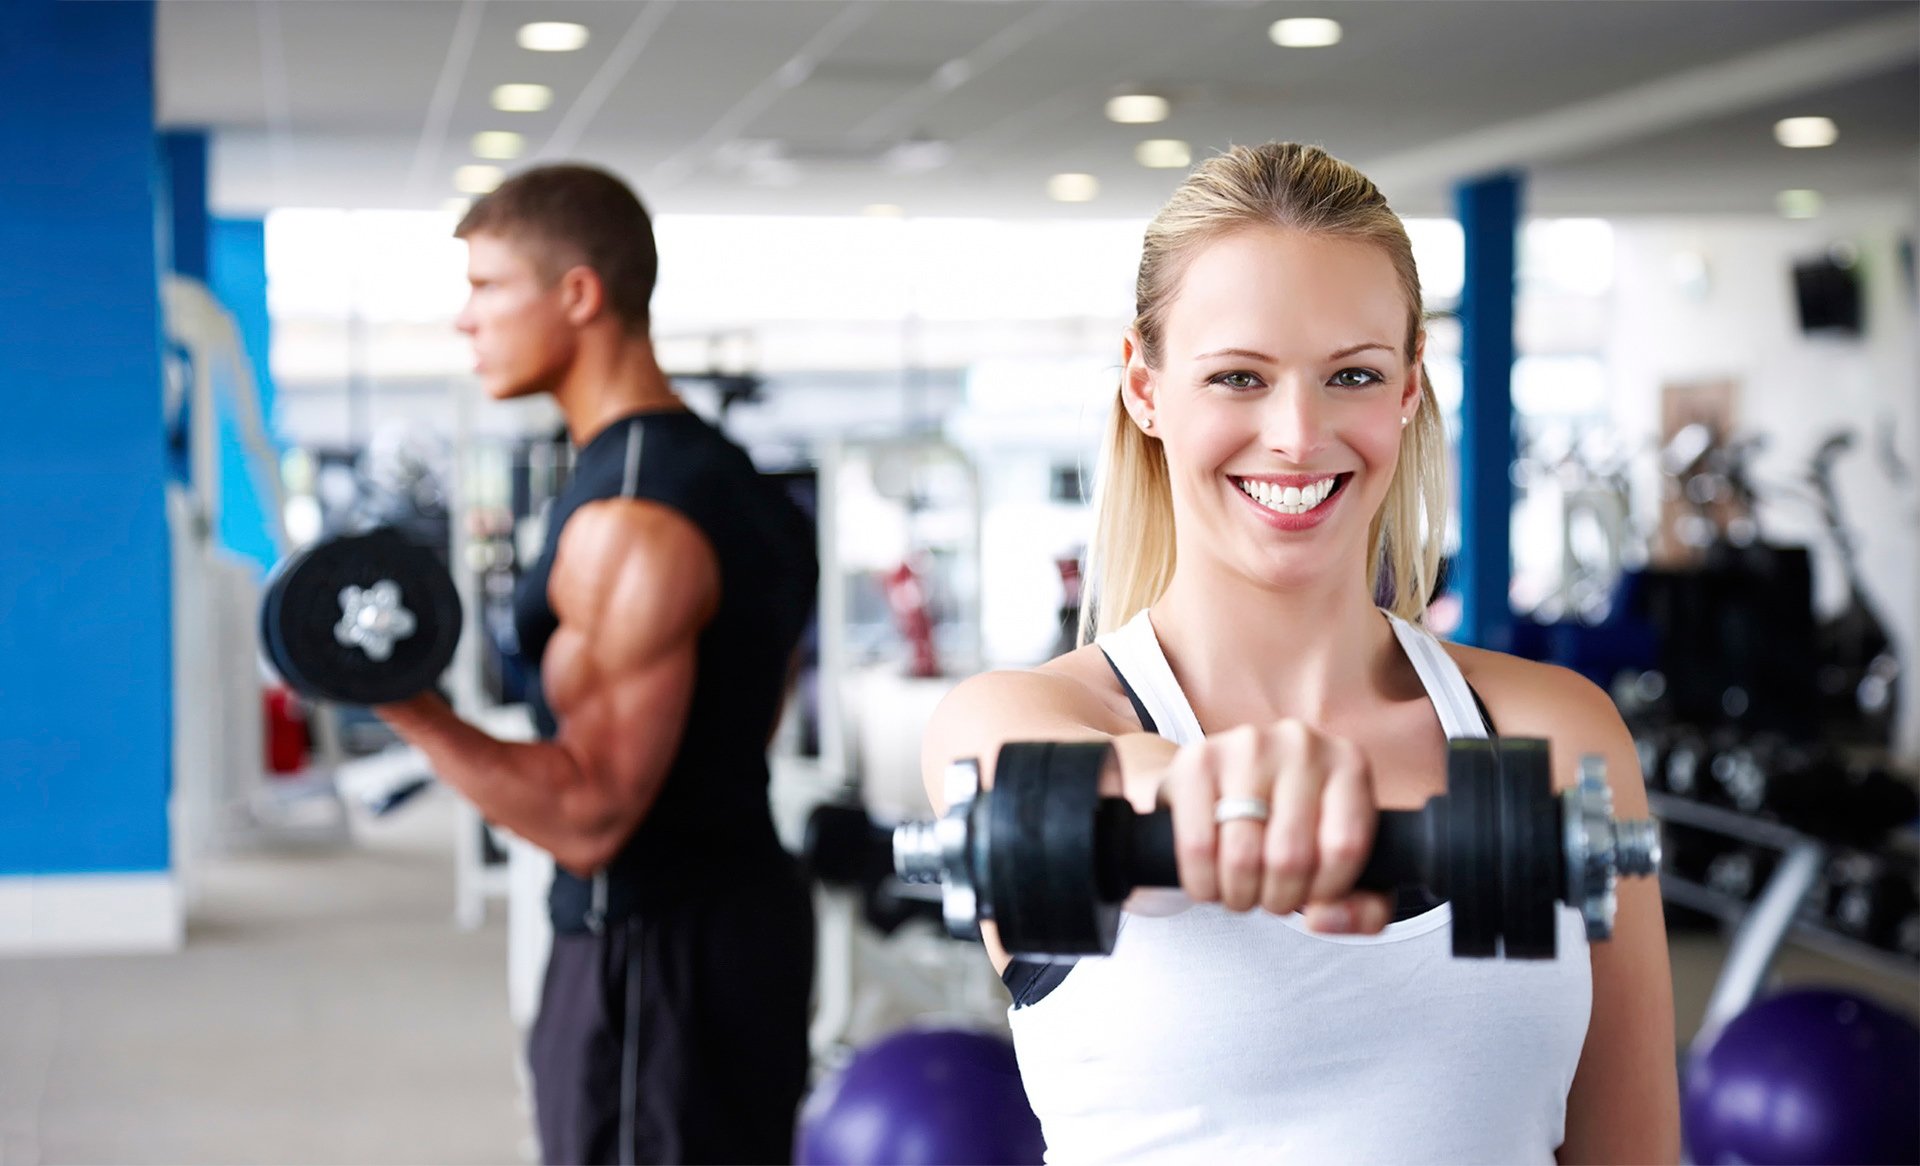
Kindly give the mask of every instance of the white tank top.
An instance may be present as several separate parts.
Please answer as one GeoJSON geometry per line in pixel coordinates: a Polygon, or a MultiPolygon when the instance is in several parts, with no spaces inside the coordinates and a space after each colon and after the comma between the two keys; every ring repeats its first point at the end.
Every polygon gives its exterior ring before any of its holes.
{"type": "MultiPolygon", "coordinates": [[[[1591,1003],[1589,950],[1579,913],[1559,906],[1558,959],[1546,961],[1454,959],[1445,904],[1367,937],[1309,933],[1302,919],[1201,904],[1167,917],[1125,913],[1112,955],[1084,960],[1037,1002],[1010,1011],[1011,1028],[1029,1101],[1042,1122],[1050,1162],[1550,1163],[1563,1137],[1566,1098],[1585,1038],[1591,1003]]],[[[1098,640],[1163,736],[1179,744],[1200,739],[1200,727],[1143,612],[1125,627],[1098,640]]],[[[1388,615],[1450,738],[1488,735],[1471,691],[1453,661],[1428,632],[1388,615]]]]}

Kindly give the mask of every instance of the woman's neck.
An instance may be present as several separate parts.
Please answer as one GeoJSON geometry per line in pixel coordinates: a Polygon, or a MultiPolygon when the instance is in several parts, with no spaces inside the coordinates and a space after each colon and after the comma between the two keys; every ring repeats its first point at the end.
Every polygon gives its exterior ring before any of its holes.
{"type": "Polygon", "coordinates": [[[1324,725],[1353,713],[1356,702],[1401,696],[1398,674],[1406,668],[1390,626],[1353,572],[1328,572],[1324,578],[1281,589],[1211,563],[1181,561],[1166,592],[1150,611],[1155,631],[1184,691],[1209,733],[1232,725],[1289,716],[1324,725]]]}

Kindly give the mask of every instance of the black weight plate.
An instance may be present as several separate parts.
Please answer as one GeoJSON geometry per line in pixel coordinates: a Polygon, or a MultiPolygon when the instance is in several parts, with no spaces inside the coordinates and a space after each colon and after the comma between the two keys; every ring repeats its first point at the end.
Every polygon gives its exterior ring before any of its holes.
{"type": "Polygon", "coordinates": [[[1501,908],[1498,872],[1500,837],[1495,783],[1497,774],[1492,741],[1468,739],[1450,743],[1448,757],[1448,812],[1446,816],[1446,850],[1447,892],[1452,908],[1452,951],[1458,957],[1491,957],[1497,954],[1501,908]]]}
{"type": "Polygon", "coordinates": [[[279,636],[279,606],[284,590],[280,581],[298,569],[309,548],[304,548],[282,559],[269,574],[260,605],[259,635],[261,647],[276,672],[297,690],[304,691],[303,686],[295,675],[279,636]]]}
{"type": "Polygon", "coordinates": [[[1549,751],[1546,741],[1504,738],[1497,747],[1499,813],[1501,821],[1500,871],[1502,911],[1500,925],[1503,953],[1507,958],[1552,959],[1556,952],[1556,901],[1559,884],[1555,876],[1564,869],[1562,832],[1557,803],[1553,796],[1549,751]]]}
{"type": "Polygon", "coordinates": [[[1001,942],[1010,953],[1041,958],[1065,958],[1110,952],[1117,932],[1118,905],[1100,901],[1095,828],[1099,799],[1098,782],[1110,748],[1103,743],[1010,743],[1002,748],[996,764],[988,832],[990,899],[1001,942]]]}
{"type": "Polygon", "coordinates": [[[435,554],[388,529],[318,543],[280,564],[269,583],[262,607],[262,643],[271,662],[292,687],[308,695],[346,704],[382,704],[404,699],[430,689],[451,661],[461,632],[461,605],[451,577],[435,554]],[[399,585],[402,604],[416,620],[412,634],[393,642],[391,655],[378,661],[357,645],[339,643],[334,630],[342,615],[341,592],[349,586],[367,588],[385,579],[399,585]]]}

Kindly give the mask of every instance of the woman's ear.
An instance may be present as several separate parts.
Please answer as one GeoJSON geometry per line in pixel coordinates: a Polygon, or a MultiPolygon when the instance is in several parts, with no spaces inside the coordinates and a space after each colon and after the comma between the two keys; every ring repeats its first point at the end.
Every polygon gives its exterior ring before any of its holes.
{"type": "Polygon", "coordinates": [[[1147,364],[1137,332],[1129,328],[1123,339],[1123,372],[1121,390],[1123,403],[1136,425],[1149,433],[1154,432],[1155,398],[1157,389],[1154,372],[1147,364]]]}
{"type": "Polygon", "coordinates": [[[1424,352],[1427,336],[1424,330],[1416,335],[1413,357],[1406,374],[1401,401],[1401,417],[1412,418],[1417,411],[1422,379],[1421,375],[1424,359],[1424,352]]]}

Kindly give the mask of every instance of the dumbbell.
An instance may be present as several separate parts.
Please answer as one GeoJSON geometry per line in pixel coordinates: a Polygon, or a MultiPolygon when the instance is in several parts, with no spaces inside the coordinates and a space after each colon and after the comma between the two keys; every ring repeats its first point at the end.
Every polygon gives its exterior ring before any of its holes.
{"type": "Polygon", "coordinates": [[[1887,950],[1900,951],[1903,943],[1902,929],[1920,908],[1920,893],[1916,892],[1913,875],[1887,859],[1863,852],[1843,852],[1830,862],[1827,883],[1826,917],[1837,929],[1887,950]]]}
{"type": "MultiPolygon", "coordinates": [[[[1062,960],[1112,951],[1121,904],[1135,888],[1179,885],[1170,810],[1138,815],[1125,799],[1099,794],[1100,775],[1114,760],[1106,743],[1009,743],[998,753],[994,788],[982,791],[976,759],[957,760],[945,773],[948,810],[940,819],[902,824],[893,835],[895,871],[903,881],[941,885],[944,920],[951,935],[977,938],[981,921],[995,922],[1002,945],[1014,956],[1062,960]]],[[[1469,957],[1552,958],[1557,951],[1556,900],[1581,909],[1590,939],[1611,935],[1616,876],[1651,876],[1659,866],[1658,834],[1652,821],[1616,821],[1600,758],[1583,757],[1578,787],[1555,796],[1545,740],[1453,741],[1448,752],[1448,791],[1419,810],[1380,812],[1374,845],[1357,885],[1373,891],[1418,888],[1452,903],[1452,953],[1469,957]]]]}
{"type": "Polygon", "coordinates": [[[260,610],[261,643],[269,661],[290,687],[306,696],[345,704],[370,705],[394,702],[430,690],[451,662],[461,633],[462,607],[453,579],[437,555],[390,527],[321,541],[288,557],[275,567],[267,583],[260,610]]]}
{"type": "Polygon", "coordinates": [[[1664,754],[1660,784],[1676,795],[1697,798],[1702,798],[1713,755],[1713,751],[1704,736],[1694,730],[1683,728],[1675,732],[1664,754]]]}

